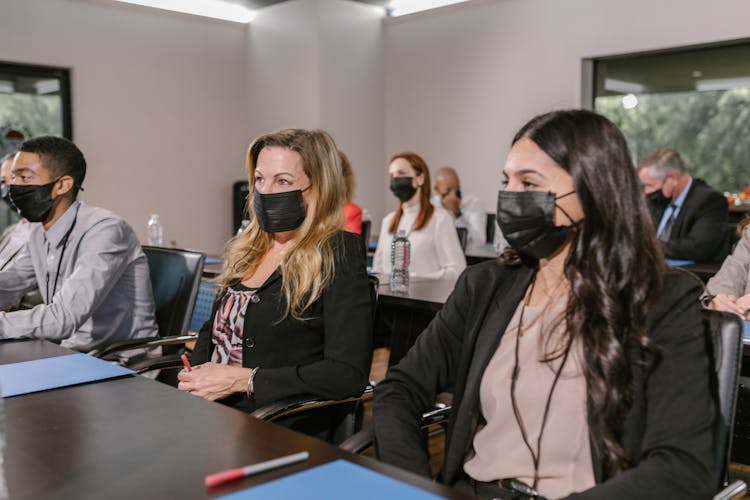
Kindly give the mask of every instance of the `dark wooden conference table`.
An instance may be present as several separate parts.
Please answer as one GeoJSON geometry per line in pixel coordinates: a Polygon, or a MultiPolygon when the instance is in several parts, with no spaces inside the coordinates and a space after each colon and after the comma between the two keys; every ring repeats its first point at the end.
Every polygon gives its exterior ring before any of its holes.
{"type": "MultiPolygon", "coordinates": [[[[331,445],[276,425],[258,420],[236,410],[183,393],[173,388],[138,375],[4,399],[6,447],[3,453],[4,471],[10,499],[199,499],[220,496],[337,459],[345,459],[448,498],[467,498],[458,492],[366,457],[350,454],[331,445]],[[207,490],[203,482],[205,476],[215,472],[271,459],[305,450],[311,454],[308,461],[207,490]]],[[[0,365],[67,354],[72,352],[47,341],[0,341],[0,365]]]]}

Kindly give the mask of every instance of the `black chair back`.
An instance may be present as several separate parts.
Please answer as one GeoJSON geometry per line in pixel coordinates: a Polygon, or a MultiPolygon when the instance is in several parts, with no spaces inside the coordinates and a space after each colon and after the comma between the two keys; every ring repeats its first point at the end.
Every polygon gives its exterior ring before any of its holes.
{"type": "Polygon", "coordinates": [[[720,481],[720,488],[726,486],[728,466],[730,457],[742,358],[742,322],[736,315],[728,313],[715,311],[704,311],[703,319],[710,336],[708,340],[712,360],[716,375],[714,387],[716,399],[719,406],[719,417],[717,421],[717,442],[716,456],[717,476],[720,481]]]}
{"type": "Polygon", "coordinates": [[[462,250],[465,251],[466,249],[468,238],[468,229],[464,227],[456,227],[456,229],[458,237],[462,250]]]}
{"type": "Polygon", "coordinates": [[[147,256],[154,298],[156,319],[160,336],[184,335],[188,330],[200,283],[205,257],[203,253],[195,251],[158,247],[144,246],[143,250],[147,256]]]}
{"type": "Polygon", "coordinates": [[[485,229],[486,231],[486,239],[485,243],[490,244],[494,243],[495,232],[497,228],[496,223],[496,217],[495,213],[486,213],[485,229]]]}
{"type": "Polygon", "coordinates": [[[361,224],[361,235],[365,245],[366,250],[370,242],[371,224],[372,226],[371,220],[363,220],[361,224]]]}

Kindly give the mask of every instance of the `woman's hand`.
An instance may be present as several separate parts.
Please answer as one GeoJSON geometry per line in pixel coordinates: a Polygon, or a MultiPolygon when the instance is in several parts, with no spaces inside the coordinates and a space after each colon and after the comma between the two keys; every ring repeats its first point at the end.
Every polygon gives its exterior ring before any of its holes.
{"type": "Polygon", "coordinates": [[[750,304],[750,295],[746,295],[739,300],[733,295],[721,294],[717,294],[711,301],[709,304],[709,309],[728,312],[736,314],[742,318],[747,320],[747,311],[748,305],[742,305],[741,301],[746,301],[750,304]]]}
{"type": "Polygon", "coordinates": [[[221,399],[235,393],[242,393],[246,391],[247,382],[252,370],[248,368],[219,364],[210,362],[193,367],[191,371],[181,370],[178,374],[179,385],[178,389],[211,401],[221,399]]]}
{"type": "Polygon", "coordinates": [[[750,320],[750,293],[737,299],[736,304],[739,308],[744,310],[742,316],[744,320],[750,320]]]}

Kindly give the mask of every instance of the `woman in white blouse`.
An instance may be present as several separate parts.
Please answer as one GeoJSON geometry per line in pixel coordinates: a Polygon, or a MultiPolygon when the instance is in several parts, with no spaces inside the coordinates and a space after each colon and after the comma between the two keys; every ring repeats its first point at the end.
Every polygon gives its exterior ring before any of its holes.
{"type": "Polygon", "coordinates": [[[373,272],[389,274],[391,270],[390,251],[392,241],[399,230],[404,230],[411,244],[411,261],[409,267],[411,280],[456,279],[466,266],[465,258],[457,234],[452,217],[442,208],[435,208],[430,202],[430,178],[428,166],[420,156],[414,153],[402,153],[392,157],[388,170],[391,191],[400,201],[397,210],[388,214],[382,221],[377,248],[373,260],[373,272]]]}

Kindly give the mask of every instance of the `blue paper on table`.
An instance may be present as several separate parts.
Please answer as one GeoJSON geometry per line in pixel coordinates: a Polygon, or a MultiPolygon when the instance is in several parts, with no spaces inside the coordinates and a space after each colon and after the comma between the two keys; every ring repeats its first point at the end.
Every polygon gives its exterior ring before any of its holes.
{"type": "Polygon", "coordinates": [[[692,260],[666,259],[666,263],[668,266],[675,267],[679,267],[693,264],[696,262],[692,260]]]}
{"type": "Polygon", "coordinates": [[[16,363],[0,365],[0,382],[3,397],[9,397],[58,388],[117,377],[135,373],[131,370],[82,353],[71,354],[16,363]]]}
{"type": "Polygon", "coordinates": [[[743,321],[743,339],[748,340],[750,340],[750,321],[743,321]]]}
{"type": "Polygon", "coordinates": [[[337,460],[263,484],[220,497],[223,500],[297,500],[301,498],[308,500],[348,500],[354,498],[365,500],[397,499],[402,500],[431,500],[443,498],[436,495],[374,471],[344,460],[337,460]]]}

